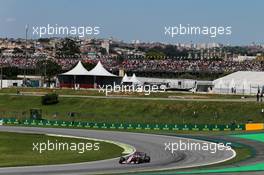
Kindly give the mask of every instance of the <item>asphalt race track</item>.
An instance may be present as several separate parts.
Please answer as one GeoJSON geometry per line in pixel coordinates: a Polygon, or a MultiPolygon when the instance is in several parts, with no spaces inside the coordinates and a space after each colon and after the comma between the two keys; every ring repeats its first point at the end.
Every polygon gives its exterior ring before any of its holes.
{"type": "Polygon", "coordinates": [[[189,167],[194,167],[218,163],[229,159],[235,156],[235,152],[233,150],[225,151],[218,151],[215,153],[211,153],[208,151],[196,151],[198,150],[178,151],[172,155],[169,151],[165,151],[164,142],[178,142],[180,140],[198,143],[206,142],[204,141],[168,136],[135,133],[125,132],[92,130],[78,129],[45,128],[27,127],[18,127],[0,126],[0,131],[5,131],[27,133],[54,134],[93,138],[116,141],[134,146],[139,151],[147,152],[151,157],[151,163],[140,164],[138,165],[133,164],[125,165],[120,165],[118,162],[119,158],[107,160],[84,163],[80,163],[63,165],[32,166],[24,167],[14,167],[0,168],[0,174],[9,175],[36,175],[47,174],[51,175],[66,174],[86,174],[101,174],[118,173],[161,170],[166,169],[177,169],[189,167]]]}

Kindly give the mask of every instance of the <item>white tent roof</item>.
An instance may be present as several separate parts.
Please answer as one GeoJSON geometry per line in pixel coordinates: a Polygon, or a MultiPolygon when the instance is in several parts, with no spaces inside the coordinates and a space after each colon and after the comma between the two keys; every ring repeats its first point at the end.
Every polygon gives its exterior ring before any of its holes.
{"type": "Polygon", "coordinates": [[[137,78],[134,72],[130,80],[130,82],[135,83],[141,83],[137,78]]]}
{"type": "Polygon", "coordinates": [[[233,73],[218,79],[214,80],[213,83],[214,84],[213,91],[217,93],[228,93],[255,94],[261,89],[263,88],[264,84],[264,72],[243,71],[238,71],[238,72],[233,73]]]}
{"type": "Polygon", "coordinates": [[[91,70],[90,70],[88,74],[91,76],[113,76],[111,77],[115,76],[115,77],[117,76],[107,71],[103,66],[100,61],[99,61],[95,67],[91,70]]]}
{"type": "Polygon", "coordinates": [[[122,79],[122,82],[130,82],[130,77],[129,79],[126,73],[122,79]]]}
{"type": "Polygon", "coordinates": [[[63,75],[89,75],[89,72],[86,70],[80,60],[78,63],[74,68],[67,72],[62,74],[63,75]]]}
{"type": "Polygon", "coordinates": [[[107,71],[103,66],[100,61],[97,64],[92,70],[88,71],[86,70],[80,60],[77,65],[74,68],[67,72],[62,74],[63,75],[80,75],[97,76],[117,76],[107,71]]]}
{"type": "Polygon", "coordinates": [[[264,72],[260,72],[246,71],[239,71],[234,73],[233,73],[218,79],[217,79],[212,82],[216,85],[220,84],[223,85],[231,86],[238,85],[258,85],[264,85],[264,72]]]}

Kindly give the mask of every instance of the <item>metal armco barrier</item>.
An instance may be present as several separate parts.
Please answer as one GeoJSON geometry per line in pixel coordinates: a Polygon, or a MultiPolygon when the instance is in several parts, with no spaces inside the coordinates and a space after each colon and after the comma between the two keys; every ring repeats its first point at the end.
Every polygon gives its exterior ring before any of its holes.
{"type": "Polygon", "coordinates": [[[166,131],[164,130],[171,131],[238,131],[245,130],[246,128],[245,124],[219,125],[208,124],[203,125],[199,124],[200,125],[190,124],[178,124],[180,125],[174,124],[146,124],[124,123],[107,123],[85,122],[76,121],[72,122],[68,121],[46,120],[29,120],[31,119],[20,120],[12,118],[2,118],[4,119],[0,119],[1,122],[2,120],[3,125],[13,125],[32,126],[36,126],[57,127],[75,127],[80,128],[101,129],[107,129],[128,130],[161,130],[166,131]]]}

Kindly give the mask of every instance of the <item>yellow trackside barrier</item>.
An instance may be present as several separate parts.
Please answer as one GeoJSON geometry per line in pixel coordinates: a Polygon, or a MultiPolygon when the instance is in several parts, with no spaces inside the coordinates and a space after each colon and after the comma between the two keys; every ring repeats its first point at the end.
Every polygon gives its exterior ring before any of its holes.
{"type": "Polygon", "coordinates": [[[254,123],[250,124],[246,124],[246,131],[261,130],[263,130],[264,128],[264,124],[262,123],[254,123]]]}

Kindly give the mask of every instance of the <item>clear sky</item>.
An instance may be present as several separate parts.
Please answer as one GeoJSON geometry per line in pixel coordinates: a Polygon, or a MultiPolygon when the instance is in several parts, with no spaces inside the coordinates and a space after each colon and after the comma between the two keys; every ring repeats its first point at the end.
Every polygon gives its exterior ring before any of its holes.
{"type": "Polygon", "coordinates": [[[101,27],[101,32],[99,37],[106,38],[112,37],[127,41],[137,39],[141,41],[155,41],[175,43],[180,42],[188,42],[193,41],[194,43],[209,42],[219,42],[227,44],[236,44],[240,45],[249,44],[253,42],[260,43],[264,43],[264,0],[0,0],[0,37],[25,37],[25,25],[34,26],[41,25],[54,24],[70,26],[83,26],[96,25],[101,27]],[[172,38],[164,35],[164,26],[175,26],[179,24],[186,24],[202,26],[232,26],[232,36],[221,36],[213,39],[207,36],[188,36],[172,38]]]}

